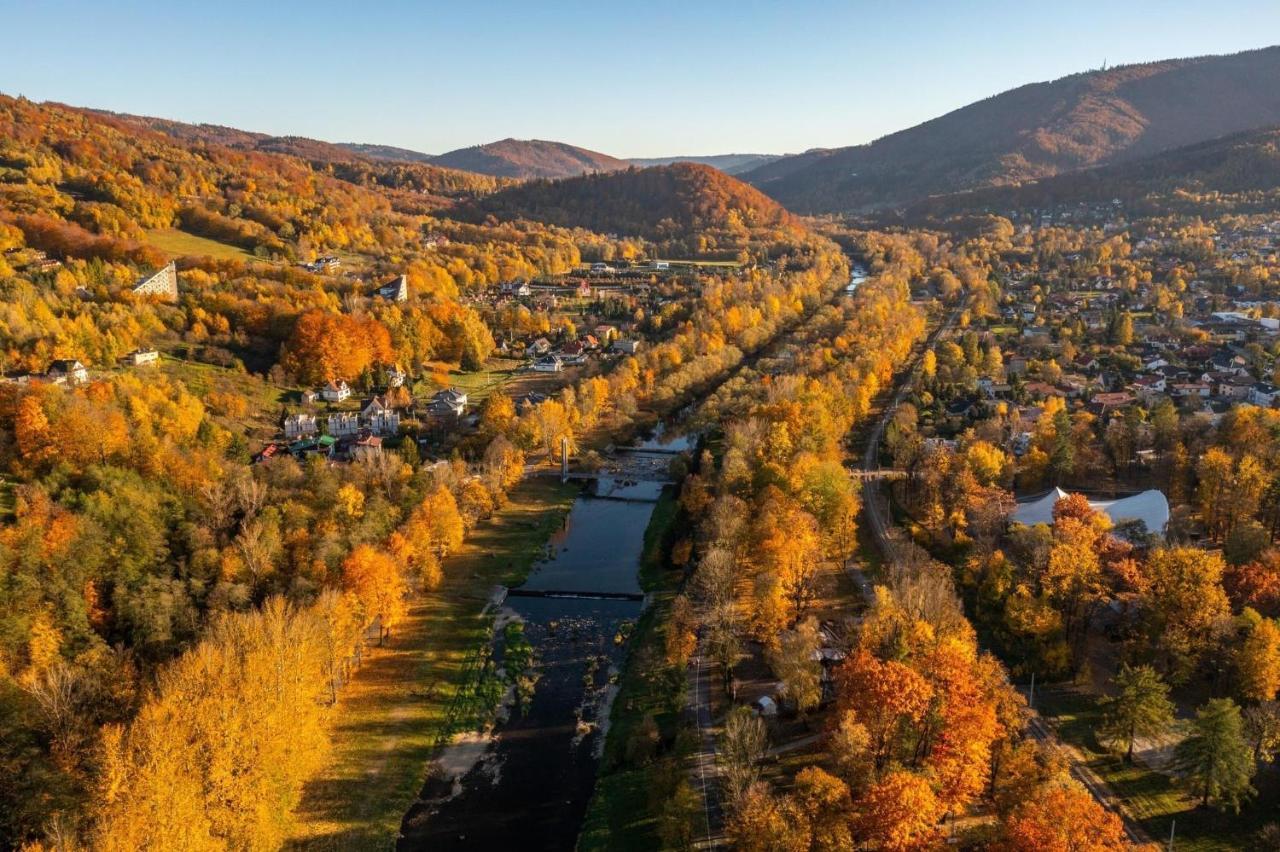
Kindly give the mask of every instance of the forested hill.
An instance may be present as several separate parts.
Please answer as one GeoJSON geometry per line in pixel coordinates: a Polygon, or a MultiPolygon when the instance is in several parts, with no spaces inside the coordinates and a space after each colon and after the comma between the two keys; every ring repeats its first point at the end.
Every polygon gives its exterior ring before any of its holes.
{"type": "Polygon", "coordinates": [[[812,152],[780,160],[744,174],[743,178],[797,212],[851,211],[906,204],[931,195],[1041,178],[1083,168],[1134,159],[1237,132],[1280,124],[1280,46],[1231,55],[1182,59],[1076,74],[1054,81],[1022,86],[863,146],[812,152]]]}
{"type": "Polygon", "coordinates": [[[778,227],[791,224],[791,217],[781,206],[755,189],[709,166],[690,163],[589,175],[556,181],[533,181],[490,195],[477,204],[482,212],[504,218],[529,218],[557,225],[586,228],[594,231],[661,239],[692,231],[737,230],[778,227]]]}
{"type": "Polygon", "coordinates": [[[373,145],[341,145],[299,136],[277,136],[211,124],[191,124],[168,119],[94,110],[82,110],[87,114],[106,117],[114,121],[143,127],[158,132],[188,145],[211,145],[237,150],[294,156],[343,180],[363,185],[405,190],[445,198],[469,197],[486,193],[503,186],[506,182],[487,175],[430,164],[430,155],[418,155],[419,159],[405,156],[414,152],[373,145]]]}
{"type": "Polygon", "coordinates": [[[434,165],[498,177],[519,178],[557,178],[572,177],[592,172],[605,172],[626,169],[630,164],[625,161],[597,152],[558,142],[535,140],[505,139],[497,142],[455,150],[433,158],[434,165]]]}
{"type": "Polygon", "coordinates": [[[1280,190],[1280,127],[1270,127],[1167,151],[1138,160],[1064,174],[1016,186],[996,187],[927,199],[907,209],[908,218],[978,211],[1002,212],[1080,203],[1103,203],[1116,199],[1129,204],[1140,202],[1166,206],[1178,195],[1193,203],[1204,204],[1214,197],[1222,205],[1224,196],[1237,196],[1246,204],[1251,197],[1280,190]]]}

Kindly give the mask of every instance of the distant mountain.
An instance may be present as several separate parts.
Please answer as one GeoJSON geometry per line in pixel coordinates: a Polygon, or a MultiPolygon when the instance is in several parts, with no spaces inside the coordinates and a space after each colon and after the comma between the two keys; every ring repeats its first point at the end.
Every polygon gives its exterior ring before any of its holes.
{"type": "Polygon", "coordinates": [[[747,172],[742,177],[795,211],[809,212],[853,211],[903,205],[932,195],[1042,178],[1084,168],[1128,160],[1238,132],[1280,123],[1280,46],[1231,55],[1172,60],[1077,74],[1054,81],[1024,86],[970,105],[930,121],[861,146],[811,152],[782,159],[747,172]]]}
{"type": "Polygon", "coordinates": [[[497,142],[460,149],[437,156],[430,161],[435,165],[499,177],[516,178],[556,178],[573,177],[592,172],[605,172],[626,169],[630,164],[625,161],[597,152],[562,143],[549,141],[505,139],[497,142]]]}
{"type": "Polygon", "coordinates": [[[1169,204],[1175,194],[1193,199],[1280,190],[1280,128],[1274,127],[1237,134],[1155,154],[1145,158],[1063,174],[1014,186],[1003,186],[933,197],[906,208],[907,217],[934,216],[983,211],[1002,212],[1080,203],[1103,203],[1116,199],[1128,203],[1169,204]]]}
{"type": "Polygon", "coordinates": [[[671,165],[594,174],[554,181],[536,180],[503,190],[476,202],[478,212],[505,218],[527,218],[568,227],[580,227],[599,232],[658,238],[739,225],[754,228],[786,226],[793,220],[782,207],[762,193],[712,167],[703,164],[679,163],[671,165]]]}
{"type": "Polygon", "coordinates": [[[731,175],[735,175],[755,169],[777,160],[785,155],[761,154],[723,154],[725,155],[685,156],[654,158],[631,158],[628,162],[637,166],[646,167],[685,162],[709,165],[731,175]]]}
{"type": "Polygon", "coordinates": [[[420,163],[431,163],[435,156],[412,150],[386,145],[367,143],[337,143],[337,147],[361,156],[373,159],[397,162],[420,163]]]}

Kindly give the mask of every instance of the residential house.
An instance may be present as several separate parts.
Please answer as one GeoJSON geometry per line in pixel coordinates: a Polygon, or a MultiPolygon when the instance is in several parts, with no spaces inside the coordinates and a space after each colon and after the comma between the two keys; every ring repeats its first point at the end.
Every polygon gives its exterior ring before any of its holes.
{"type": "Polygon", "coordinates": [[[354,412],[341,412],[330,415],[327,422],[327,433],[335,438],[357,434],[360,430],[360,419],[358,414],[354,412]]]}
{"type": "Polygon", "coordinates": [[[1107,392],[1094,394],[1090,400],[1090,408],[1097,413],[1103,414],[1132,405],[1135,401],[1134,395],[1126,392],[1107,392]]]}
{"type": "Polygon", "coordinates": [[[539,372],[557,373],[562,371],[564,367],[562,359],[555,355],[545,355],[533,363],[532,369],[539,372]]]}
{"type": "Polygon", "coordinates": [[[347,399],[351,396],[351,392],[350,388],[345,381],[340,380],[337,382],[330,381],[320,392],[321,397],[326,401],[332,403],[341,402],[347,399]]]}
{"type": "Polygon", "coordinates": [[[1193,397],[1206,398],[1211,395],[1211,388],[1209,384],[1202,382],[1175,382],[1170,387],[1171,394],[1175,397],[1193,397]]]}
{"type": "Polygon", "coordinates": [[[381,455],[382,451],[382,438],[375,435],[361,436],[352,446],[351,453],[353,459],[358,460],[377,457],[381,455]]]}
{"type": "Polygon", "coordinates": [[[46,374],[46,378],[50,381],[58,384],[67,383],[75,385],[87,382],[89,378],[87,368],[79,360],[71,359],[62,359],[52,362],[46,374]]]}
{"type": "Polygon", "coordinates": [[[1268,408],[1273,407],[1280,396],[1280,388],[1272,384],[1265,382],[1258,382],[1251,386],[1248,399],[1251,403],[1258,406],[1268,408]]]}
{"type": "Polygon", "coordinates": [[[401,302],[407,301],[409,297],[409,290],[407,282],[407,275],[401,274],[394,279],[376,288],[373,295],[384,299],[388,301],[401,302]]]}
{"type": "Polygon", "coordinates": [[[544,337],[540,337],[528,346],[528,352],[535,356],[540,356],[549,353],[552,347],[550,341],[544,337]]]}
{"type": "Polygon", "coordinates": [[[389,387],[393,388],[403,386],[408,378],[408,374],[397,365],[388,370],[387,375],[389,387]]]}
{"type": "Polygon", "coordinates": [[[375,413],[366,420],[371,431],[376,435],[395,435],[399,432],[400,418],[398,413],[389,409],[384,409],[375,413]]]}
{"type": "Polygon", "coordinates": [[[428,403],[429,408],[444,413],[450,414],[455,417],[461,417],[465,412],[468,401],[467,393],[452,388],[437,391],[428,403]]]}
{"type": "Polygon", "coordinates": [[[159,359],[159,354],[157,350],[151,349],[144,350],[140,349],[130,353],[126,357],[129,363],[133,366],[140,366],[157,363],[159,359]]]}
{"type": "Polygon", "coordinates": [[[317,434],[318,429],[316,416],[303,413],[295,413],[286,417],[284,423],[284,433],[286,438],[292,440],[317,434]]]}
{"type": "Polygon", "coordinates": [[[618,339],[613,341],[611,348],[616,351],[626,354],[635,354],[641,349],[641,341],[634,339],[618,339]]]}
{"type": "Polygon", "coordinates": [[[385,435],[393,435],[398,433],[400,421],[399,415],[384,398],[374,396],[364,407],[361,412],[361,416],[369,428],[374,434],[385,435]]]}
{"type": "Polygon", "coordinates": [[[517,413],[521,413],[530,408],[535,407],[548,399],[547,395],[534,391],[532,391],[515,399],[514,402],[517,413]]]}

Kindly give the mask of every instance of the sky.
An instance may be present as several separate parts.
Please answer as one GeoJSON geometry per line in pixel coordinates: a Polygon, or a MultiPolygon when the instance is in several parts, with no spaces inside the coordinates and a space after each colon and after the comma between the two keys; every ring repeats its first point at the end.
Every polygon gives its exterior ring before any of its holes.
{"type": "Polygon", "coordinates": [[[0,54],[0,93],[112,110],[334,141],[377,142],[433,153],[510,137],[561,140],[621,157],[790,152],[864,143],[1013,87],[1109,65],[1245,50],[1280,42],[1280,3],[1275,0],[1141,0],[1103,0],[926,2],[922,0],[758,2],[754,0],[595,2],[457,0],[453,2],[241,2],[0,0],[0,18],[7,33],[0,54]]]}

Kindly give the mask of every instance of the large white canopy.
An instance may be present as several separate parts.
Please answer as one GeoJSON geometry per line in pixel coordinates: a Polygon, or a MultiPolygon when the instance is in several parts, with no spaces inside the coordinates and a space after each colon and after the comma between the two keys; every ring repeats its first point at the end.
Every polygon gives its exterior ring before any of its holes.
{"type": "MultiPolygon", "coordinates": [[[[1128,497],[1116,500],[1089,500],[1090,505],[1095,509],[1106,513],[1115,526],[1127,521],[1142,520],[1150,533],[1163,533],[1168,523],[1170,515],[1169,504],[1164,494],[1160,490],[1152,489],[1128,497]]],[[[1052,524],[1054,507],[1059,500],[1067,496],[1067,492],[1059,488],[1055,488],[1041,498],[1018,504],[1012,515],[1012,521],[1028,525],[1052,524]]]]}

